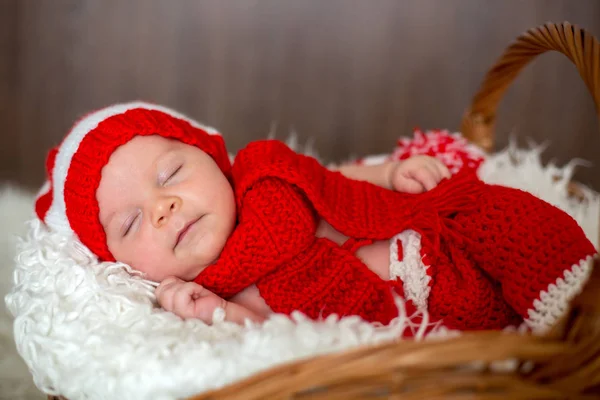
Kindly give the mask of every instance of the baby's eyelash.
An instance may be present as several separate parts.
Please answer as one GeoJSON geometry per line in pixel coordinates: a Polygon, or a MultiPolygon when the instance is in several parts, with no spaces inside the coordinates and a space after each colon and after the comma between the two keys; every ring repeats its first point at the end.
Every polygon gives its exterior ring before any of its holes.
{"type": "Polygon", "coordinates": [[[136,214],[131,220],[130,222],[126,222],[126,229],[123,234],[123,237],[127,236],[128,234],[131,230],[135,222],[139,215],[140,214],[136,214]]]}
{"type": "Polygon", "coordinates": [[[166,184],[171,179],[180,171],[183,166],[183,164],[178,167],[171,173],[169,175],[164,181],[163,184],[166,184]]]}

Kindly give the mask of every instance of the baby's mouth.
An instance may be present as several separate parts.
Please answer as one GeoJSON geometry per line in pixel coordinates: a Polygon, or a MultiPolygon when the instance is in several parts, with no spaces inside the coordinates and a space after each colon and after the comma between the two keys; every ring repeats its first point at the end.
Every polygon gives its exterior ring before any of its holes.
{"type": "Polygon", "coordinates": [[[179,244],[185,237],[189,232],[194,225],[201,219],[205,216],[203,215],[198,218],[190,221],[184,225],[182,229],[179,230],[173,249],[175,249],[179,244]]]}

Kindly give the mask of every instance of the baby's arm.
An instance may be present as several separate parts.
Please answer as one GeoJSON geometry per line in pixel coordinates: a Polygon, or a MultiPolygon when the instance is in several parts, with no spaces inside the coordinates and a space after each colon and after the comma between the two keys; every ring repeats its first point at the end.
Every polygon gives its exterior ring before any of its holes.
{"type": "Polygon", "coordinates": [[[349,178],[357,180],[369,182],[376,185],[401,192],[410,193],[419,193],[433,189],[442,179],[451,177],[451,175],[448,169],[442,162],[435,158],[428,156],[418,155],[402,161],[392,161],[374,165],[357,165],[351,164],[342,166],[337,169],[340,173],[349,178]]]}
{"type": "Polygon", "coordinates": [[[208,290],[194,282],[187,282],[175,277],[169,277],[162,282],[156,290],[155,294],[160,305],[166,310],[172,312],[180,317],[185,319],[194,318],[200,319],[206,323],[211,324],[215,309],[219,307],[224,309],[226,321],[242,324],[248,319],[254,322],[263,322],[265,317],[258,314],[252,311],[247,308],[233,302],[225,300],[208,290]]]}

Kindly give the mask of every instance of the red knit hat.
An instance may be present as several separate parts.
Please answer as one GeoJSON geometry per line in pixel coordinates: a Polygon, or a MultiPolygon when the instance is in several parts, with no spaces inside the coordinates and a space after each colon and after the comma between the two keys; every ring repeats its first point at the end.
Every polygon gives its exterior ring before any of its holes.
{"type": "Polygon", "coordinates": [[[165,138],[177,139],[184,143],[198,147],[212,157],[224,174],[229,177],[231,165],[223,139],[218,132],[165,107],[139,102],[135,102],[110,106],[87,115],[76,123],[59,146],[49,152],[46,164],[48,180],[40,192],[35,205],[36,215],[51,229],[60,233],[76,235],[80,241],[102,261],[115,261],[108,248],[105,233],[99,219],[99,209],[96,197],[96,191],[100,183],[102,169],[108,162],[111,155],[116,149],[136,136],[159,135],[165,138]]]}

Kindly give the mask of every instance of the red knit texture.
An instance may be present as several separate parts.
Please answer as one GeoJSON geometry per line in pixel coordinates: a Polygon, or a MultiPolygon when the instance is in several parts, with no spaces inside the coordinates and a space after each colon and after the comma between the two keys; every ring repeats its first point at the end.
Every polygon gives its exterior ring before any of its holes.
{"type": "MultiPolygon", "coordinates": [[[[334,313],[341,316],[358,315],[369,321],[387,323],[398,315],[392,292],[402,295],[402,282],[382,280],[354,255],[354,245],[340,246],[327,239],[314,237],[320,218],[348,237],[360,240],[385,240],[409,228],[421,233],[423,255],[432,279],[428,310],[434,318],[443,319],[446,326],[458,329],[501,328],[521,321],[539,294],[574,264],[594,252],[594,248],[574,220],[562,211],[522,191],[484,184],[470,171],[465,170],[428,192],[418,195],[393,192],[365,182],[354,181],[323,167],[312,158],[294,153],[279,141],[264,141],[251,144],[237,155],[232,172],[238,210],[239,224],[226,244],[218,261],[201,272],[195,281],[224,298],[229,298],[250,285],[255,284],[268,305],[276,312],[287,313],[298,310],[315,319],[334,313]]],[[[415,308],[409,303],[410,312],[415,308]]]]}
{"type": "Polygon", "coordinates": [[[43,194],[36,200],[35,207],[35,211],[39,219],[44,220],[48,211],[52,204],[53,200],[53,190],[52,192],[53,179],[51,171],[53,171],[57,154],[59,149],[55,147],[50,150],[47,157],[46,162],[46,170],[49,171],[48,176],[49,185],[50,185],[48,192],[43,194]]]}

